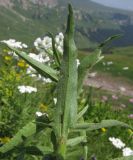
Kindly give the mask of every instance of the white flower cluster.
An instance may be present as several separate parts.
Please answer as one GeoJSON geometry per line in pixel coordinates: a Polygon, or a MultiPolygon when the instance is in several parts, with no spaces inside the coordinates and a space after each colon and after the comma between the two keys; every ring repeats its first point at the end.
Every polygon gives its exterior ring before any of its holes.
{"type": "Polygon", "coordinates": [[[63,47],[64,37],[63,33],[60,32],[57,36],[56,34],[55,41],[55,46],[58,51],[63,54],[63,47]]]}
{"type": "Polygon", "coordinates": [[[109,62],[103,62],[103,65],[106,66],[107,65],[108,66],[113,65],[113,62],[111,61],[107,61],[109,62]]]}
{"type": "Polygon", "coordinates": [[[130,68],[128,67],[123,67],[123,70],[128,70],[130,68]]]}
{"type": "Polygon", "coordinates": [[[30,57],[42,63],[44,63],[50,61],[50,58],[48,57],[44,58],[42,54],[38,54],[38,55],[33,53],[29,53],[29,57],[30,57]]]}
{"type": "MultiPolygon", "coordinates": [[[[37,50],[41,51],[42,50],[52,53],[53,53],[52,46],[52,38],[51,38],[47,36],[46,35],[43,39],[39,38],[36,39],[34,43],[34,47],[35,46],[37,50]]],[[[63,45],[64,37],[63,33],[60,32],[57,36],[56,34],[55,41],[55,46],[58,51],[62,54],[63,54],[63,45]]]]}
{"type": "MultiPolygon", "coordinates": [[[[38,80],[41,80],[46,83],[51,83],[52,82],[51,79],[43,77],[39,74],[37,74],[35,69],[33,67],[29,66],[27,69],[27,72],[26,73],[30,75],[32,77],[37,77],[38,80]]],[[[41,63],[48,63],[49,64],[50,60],[51,59],[47,56],[44,57],[41,53],[37,55],[38,54],[30,53],[29,56],[30,57],[41,63]]]]}
{"type": "Polygon", "coordinates": [[[16,48],[18,48],[23,49],[21,48],[25,48],[29,47],[25,44],[21,42],[18,42],[14,39],[10,39],[8,40],[4,40],[0,42],[7,44],[9,47],[16,48]]]}
{"type": "Polygon", "coordinates": [[[114,146],[119,149],[122,149],[123,156],[129,156],[133,155],[133,150],[131,148],[127,147],[124,146],[126,146],[125,143],[123,143],[120,139],[112,137],[111,138],[110,136],[109,141],[111,141],[114,146]]]}
{"type": "Polygon", "coordinates": [[[111,141],[114,146],[119,149],[121,149],[125,147],[125,145],[120,139],[112,137],[111,138],[110,136],[109,141],[111,141]]]}
{"type": "Polygon", "coordinates": [[[79,59],[76,59],[77,67],[78,68],[79,67],[80,63],[79,59]]]}
{"type": "Polygon", "coordinates": [[[40,116],[46,115],[48,118],[48,114],[46,113],[44,113],[37,111],[36,114],[37,117],[42,117],[40,116]]]}
{"type": "Polygon", "coordinates": [[[37,88],[31,87],[32,86],[27,86],[21,85],[23,86],[18,86],[18,89],[20,93],[28,93],[37,92],[37,88]]]}
{"type": "Polygon", "coordinates": [[[57,98],[53,98],[55,106],[57,103],[57,98]]]}
{"type": "Polygon", "coordinates": [[[131,148],[127,147],[122,150],[123,154],[123,156],[129,156],[133,155],[133,150],[131,148]]]}
{"type": "Polygon", "coordinates": [[[51,51],[52,47],[52,38],[51,38],[47,36],[46,35],[43,39],[39,38],[36,39],[34,43],[34,47],[35,46],[37,50],[43,49],[48,50],[50,49],[51,51]]]}

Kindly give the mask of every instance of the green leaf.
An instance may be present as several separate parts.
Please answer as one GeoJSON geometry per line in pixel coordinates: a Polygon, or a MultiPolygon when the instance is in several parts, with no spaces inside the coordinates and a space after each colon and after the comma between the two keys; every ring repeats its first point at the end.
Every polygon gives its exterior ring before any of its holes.
{"type": "Polygon", "coordinates": [[[47,115],[43,115],[39,117],[36,117],[36,131],[39,132],[42,130],[44,130],[46,128],[51,128],[51,124],[49,123],[52,121],[50,121],[48,116],[47,115]]]}
{"type": "Polygon", "coordinates": [[[113,41],[113,40],[118,39],[122,36],[122,34],[119,34],[111,36],[108,38],[103,42],[99,45],[99,48],[102,48],[113,41]]]}
{"type": "Polygon", "coordinates": [[[34,134],[35,132],[36,134],[36,124],[33,122],[29,122],[26,126],[19,130],[17,134],[7,143],[1,147],[0,148],[0,153],[5,153],[9,151],[17,146],[23,142],[23,137],[27,138],[28,137],[34,134]]]}
{"type": "Polygon", "coordinates": [[[63,59],[61,65],[61,72],[59,81],[57,85],[57,103],[55,115],[55,128],[56,132],[54,133],[58,132],[57,134],[61,136],[61,124],[63,121],[63,125],[62,134],[65,136],[68,132],[68,128],[76,123],[77,111],[77,65],[76,61],[77,57],[77,51],[74,40],[74,18],[72,8],[70,4],[69,6],[69,13],[68,18],[67,27],[64,39],[64,50],[63,59]]]}
{"type": "Polygon", "coordinates": [[[50,148],[45,146],[41,146],[37,145],[38,146],[31,146],[25,147],[25,150],[27,154],[36,155],[43,155],[51,153],[53,150],[50,148]]]}
{"type": "Polygon", "coordinates": [[[53,145],[54,151],[56,151],[58,147],[56,136],[53,130],[51,133],[51,141],[53,145]]]}
{"type": "Polygon", "coordinates": [[[43,155],[42,151],[40,149],[39,150],[37,146],[27,146],[29,147],[25,147],[26,152],[27,154],[36,155],[43,155]]]}
{"type": "Polygon", "coordinates": [[[67,146],[73,147],[74,146],[80,143],[85,141],[86,139],[86,137],[84,136],[81,136],[67,140],[67,146]]]}
{"type": "Polygon", "coordinates": [[[53,36],[50,32],[49,35],[52,39],[52,43],[53,53],[55,57],[56,63],[57,61],[58,66],[60,66],[61,62],[60,61],[60,57],[59,53],[56,49],[55,45],[55,41],[53,36]]]}
{"type": "Polygon", "coordinates": [[[115,120],[102,120],[101,123],[89,123],[77,124],[74,128],[78,130],[83,130],[81,129],[89,131],[96,130],[98,129],[111,127],[116,126],[120,126],[130,128],[128,124],[115,120]]]}
{"type": "Polygon", "coordinates": [[[25,52],[17,50],[17,49],[7,46],[12,50],[19,56],[24,60],[31,66],[36,70],[39,71],[37,72],[43,76],[45,76],[55,81],[59,81],[58,80],[57,72],[50,67],[37,61],[32,58],[28,56],[29,55],[25,53],[25,52]]]}
{"type": "MultiPolygon", "coordinates": [[[[82,130],[81,132],[80,130],[80,134],[79,132],[80,136],[84,136],[85,137],[83,145],[83,154],[84,160],[87,160],[88,155],[88,151],[87,138],[87,134],[86,130],[82,130]]],[[[80,123],[84,123],[84,118],[82,117],[78,120],[80,120],[80,123]]]]}
{"type": "Polygon", "coordinates": [[[82,109],[78,114],[77,116],[77,120],[81,118],[86,112],[87,111],[89,106],[88,105],[82,109]]]}
{"type": "Polygon", "coordinates": [[[61,97],[64,99],[63,110],[64,108],[63,126],[63,134],[65,134],[70,126],[74,126],[76,122],[77,112],[77,80],[78,76],[77,71],[77,60],[76,62],[77,56],[77,51],[74,40],[74,18],[73,11],[71,5],[69,5],[69,13],[68,18],[67,27],[64,40],[64,52],[63,56],[62,69],[64,85],[63,84],[64,90],[64,97],[61,97]]]}
{"type": "Polygon", "coordinates": [[[21,151],[23,152],[19,154],[16,160],[24,160],[25,158],[25,152],[21,151]]]}
{"type": "Polygon", "coordinates": [[[123,157],[112,159],[113,160],[133,160],[133,156],[126,156],[128,157],[123,157]]]}
{"type": "Polygon", "coordinates": [[[101,56],[101,50],[99,49],[95,51],[96,52],[90,54],[86,56],[82,59],[78,68],[78,92],[79,94],[81,90],[83,85],[83,82],[88,71],[97,63],[102,59],[103,59],[103,56],[101,56]]]}

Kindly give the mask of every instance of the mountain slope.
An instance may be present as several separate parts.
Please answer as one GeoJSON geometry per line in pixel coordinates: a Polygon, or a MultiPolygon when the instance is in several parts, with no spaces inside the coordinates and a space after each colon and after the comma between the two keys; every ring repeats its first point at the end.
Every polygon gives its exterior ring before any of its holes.
{"type": "MultiPolygon", "coordinates": [[[[30,44],[36,37],[45,35],[49,31],[55,34],[56,33],[65,30],[66,19],[67,15],[67,0],[0,0],[0,40],[5,39],[14,38],[18,40],[23,41],[30,44]]],[[[88,0],[80,1],[82,0],[71,0],[72,5],[73,4],[74,8],[76,23],[76,41],[79,48],[88,48],[94,46],[98,42],[102,41],[109,36],[114,34],[122,33],[126,35],[120,40],[115,43],[118,45],[129,45],[133,44],[133,40],[130,35],[133,35],[132,27],[133,21],[133,16],[132,12],[128,12],[105,7],[101,5],[95,3],[88,0]]]]}

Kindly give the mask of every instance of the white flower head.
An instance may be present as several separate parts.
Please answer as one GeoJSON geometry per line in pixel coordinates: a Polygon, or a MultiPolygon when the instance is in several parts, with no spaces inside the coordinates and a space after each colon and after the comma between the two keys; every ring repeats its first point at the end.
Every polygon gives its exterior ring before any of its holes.
{"type": "Polygon", "coordinates": [[[48,118],[48,114],[47,113],[43,113],[38,111],[35,113],[37,117],[42,117],[40,116],[46,115],[48,118]]]}
{"type": "Polygon", "coordinates": [[[23,49],[21,48],[25,48],[29,47],[25,44],[21,42],[18,42],[14,39],[8,39],[10,40],[6,40],[0,41],[6,44],[10,47],[14,48],[18,48],[23,49]]]}
{"type": "Polygon", "coordinates": [[[47,50],[52,48],[52,38],[51,38],[47,36],[45,36],[42,41],[42,44],[41,44],[43,48],[45,48],[47,50]]]}
{"type": "Polygon", "coordinates": [[[80,64],[80,60],[78,59],[76,59],[77,65],[78,68],[80,64]]]}
{"type": "Polygon", "coordinates": [[[63,54],[64,38],[64,36],[62,32],[60,32],[57,36],[56,34],[55,41],[55,46],[58,51],[62,54],[63,54]]]}
{"type": "Polygon", "coordinates": [[[120,139],[112,137],[111,138],[110,136],[109,141],[111,141],[114,146],[119,149],[121,149],[125,147],[125,145],[120,139]]]}
{"type": "Polygon", "coordinates": [[[26,86],[22,85],[23,86],[18,86],[18,88],[19,92],[23,94],[24,93],[28,93],[37,92],[37,88],[35,88],[30,86],[26,86]]]}
{"type": "Polygon", "coordinates": [[[38,54],[38,55],[33,53],[29,53],[29,57],[30,57],[37,61],[42,63],[46,61],[45,60],[42,55],[43,54],[38,54]]]}
{"type": "Polygon", "coordinates": [[[34,46],[37,48],[40,46],[42,41],[41,38],[37,38],[34,43],[34,46]]]}
{"type": "Polygon", "coordinates": [[[133,155],[133,150],[128,147],[127,147],[122,150],[123,154],[123,156],[129,156],[133,155]]]}
{"type": "Polygon", "coordinates": [[[60,32],[57,36],[56,34],[55,40],[56,44],[63,44],[64,36],[62,32],[60,32]]]}
{"type": "Polygon", "coordinates": [[[128,67],[123,67],[123,70],[128,70],[130,68],[128,67]]]}
{"type": "Polygon", "coordinates": [[[46,35],[43,39],[39,38],[36,39],[34,43],[34,47],[35,46],[37,50],[44,50],[42,49],[47,50],[52,49],[52,38],[51,38],[47,36],[46,35]]]}
{"type": "Polygon", "coordinates": [[[53,98],[54,102],[55,106],[57,102],[57,98],[53,98]]]}
{"type": "Polygon", "coordinates": [[[111,61],[107,62],[107,65],[112,65],[113,63],[114,62],[111,61]]]}

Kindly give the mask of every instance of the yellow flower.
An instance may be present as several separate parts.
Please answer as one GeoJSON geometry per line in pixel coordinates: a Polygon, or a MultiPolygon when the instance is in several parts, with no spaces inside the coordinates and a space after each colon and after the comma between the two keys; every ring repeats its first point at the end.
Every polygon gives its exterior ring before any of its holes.
{"type": "Polygon", "coordinates": [[[17,64],[17,66],[21,67],[22,68],[28,67],[28,63],[27,65],[26,62],[24,60],[20,60],[17,64]]]}
{"type": "Polygon", "coordinates": [[[102,133],[103,132],[106,132],[108,130],[104,128],[101,128],[102,133]]]}
{"type": "Polygon", "coordinates": [[[10,56],[6,56],[3,58],[7,61],[11,61],[12,59],[12,57],[10,56]]]}
{"type": "Polygon", "coordinates": [[[9,137],[1,137],[0,140],[0,142],[4,144],[10,141],[12,139],[9,137]]]}
{"type": "Polygon", "coordinates": [[[41,112],[45,112],[49,109],[48,108],[46,105],[42,104],[41,105],[40,103],[39,108],[41,112]]]}

